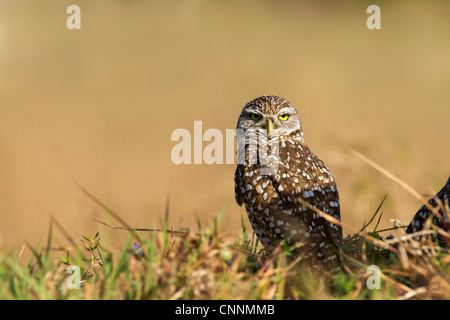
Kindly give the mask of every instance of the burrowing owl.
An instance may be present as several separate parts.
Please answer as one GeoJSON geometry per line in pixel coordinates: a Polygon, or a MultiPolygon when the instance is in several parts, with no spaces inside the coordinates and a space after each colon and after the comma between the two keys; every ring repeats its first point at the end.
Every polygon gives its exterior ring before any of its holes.
{"type": "Polygon", "coordinates": [[[305,142],[299,117],[294,106],[284,99],[276,96],[263,96],[253,100],[246,104],[239,118],[237,126],[238,148],[238,163],[235,175],[235,197],[239,205],[244,204],[251,224],[259,240],[269,252],[285,240],[289,246],[298,245],[294,253],[303,256],[308,265],[315,268],[326,269],[340,264],[340,248],[342,241],[342,231],[341,227],[326,220],[302,202],[302,200],[328,214],[340,221],[340,204],[337,188],[331,172],[325,164],[313,153],[305,142]]]}
{"type": "MultiPolygon", "coordinates": [[[[450,176],[445,186],[433,197],[427,202],[439,213],[440,217],[433,215],[432,217],[432,212],[425,204],[420,208],[413,218],[406,231],[406,233],[413,233],[422,230],[425,226],[427,220],[431,218],[430,222],[446,232],[450,231],[449,217],[450,195],[450,176]]],[[[446,242],[443,238],[440,242],[441,246],[450,247],[450,244],[446,242]]]]}

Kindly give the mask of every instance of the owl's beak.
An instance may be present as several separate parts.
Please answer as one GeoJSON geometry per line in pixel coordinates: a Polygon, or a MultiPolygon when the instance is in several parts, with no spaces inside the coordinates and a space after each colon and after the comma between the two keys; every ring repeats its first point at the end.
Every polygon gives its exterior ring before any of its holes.
{"type": "Polygon", "coordinates": [[[272,131],[273,131],[274,127],[274,125],[271,119],[268,119],[267,122],[267,128],[268,136],[270,136],[272,131]]]}

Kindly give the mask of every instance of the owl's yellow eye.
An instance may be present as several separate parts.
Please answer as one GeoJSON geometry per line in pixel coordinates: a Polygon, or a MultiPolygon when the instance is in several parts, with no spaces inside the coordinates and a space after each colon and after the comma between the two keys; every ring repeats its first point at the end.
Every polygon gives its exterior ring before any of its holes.
{"type": "Polygon", "coordinates": [[[251,116],[252,120],[258,120],[262,117],[261,116],[260,114],[252,113],[251,116]]]}
{"type": "Polygon", "coordinates": [[[288,120],[289,116],[290,115],[284,114],[283,115],[279,115],[279,117],[278,118],[283,121],[284,121],[288,120]]]}

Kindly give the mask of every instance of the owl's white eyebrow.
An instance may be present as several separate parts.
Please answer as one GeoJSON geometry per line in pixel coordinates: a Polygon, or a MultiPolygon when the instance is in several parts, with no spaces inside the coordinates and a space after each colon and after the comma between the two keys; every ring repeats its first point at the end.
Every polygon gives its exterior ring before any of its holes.
{"type": "Polygon", "coordinates": [[[281,109],[280,109],[277,114],[284,113],[291,114],[292,112],[292,108],[290,107],[285,107],[281,109]]]}

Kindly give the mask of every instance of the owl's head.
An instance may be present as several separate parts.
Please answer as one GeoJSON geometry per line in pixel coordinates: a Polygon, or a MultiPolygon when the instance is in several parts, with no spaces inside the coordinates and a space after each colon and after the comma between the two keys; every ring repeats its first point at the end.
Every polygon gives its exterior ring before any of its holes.
{"type": "Polygon", "coordinates": [[[270,136],[288,135],[295,131],[300,130],[301,132],[301,123],[295,107],[286,100],[277,96],[268,96],[264,95],[251,101],[246,104],[238,120],[237,129],[241,129],[245,130],[250,129],[257,130],[262,129],[270,136]]]}

